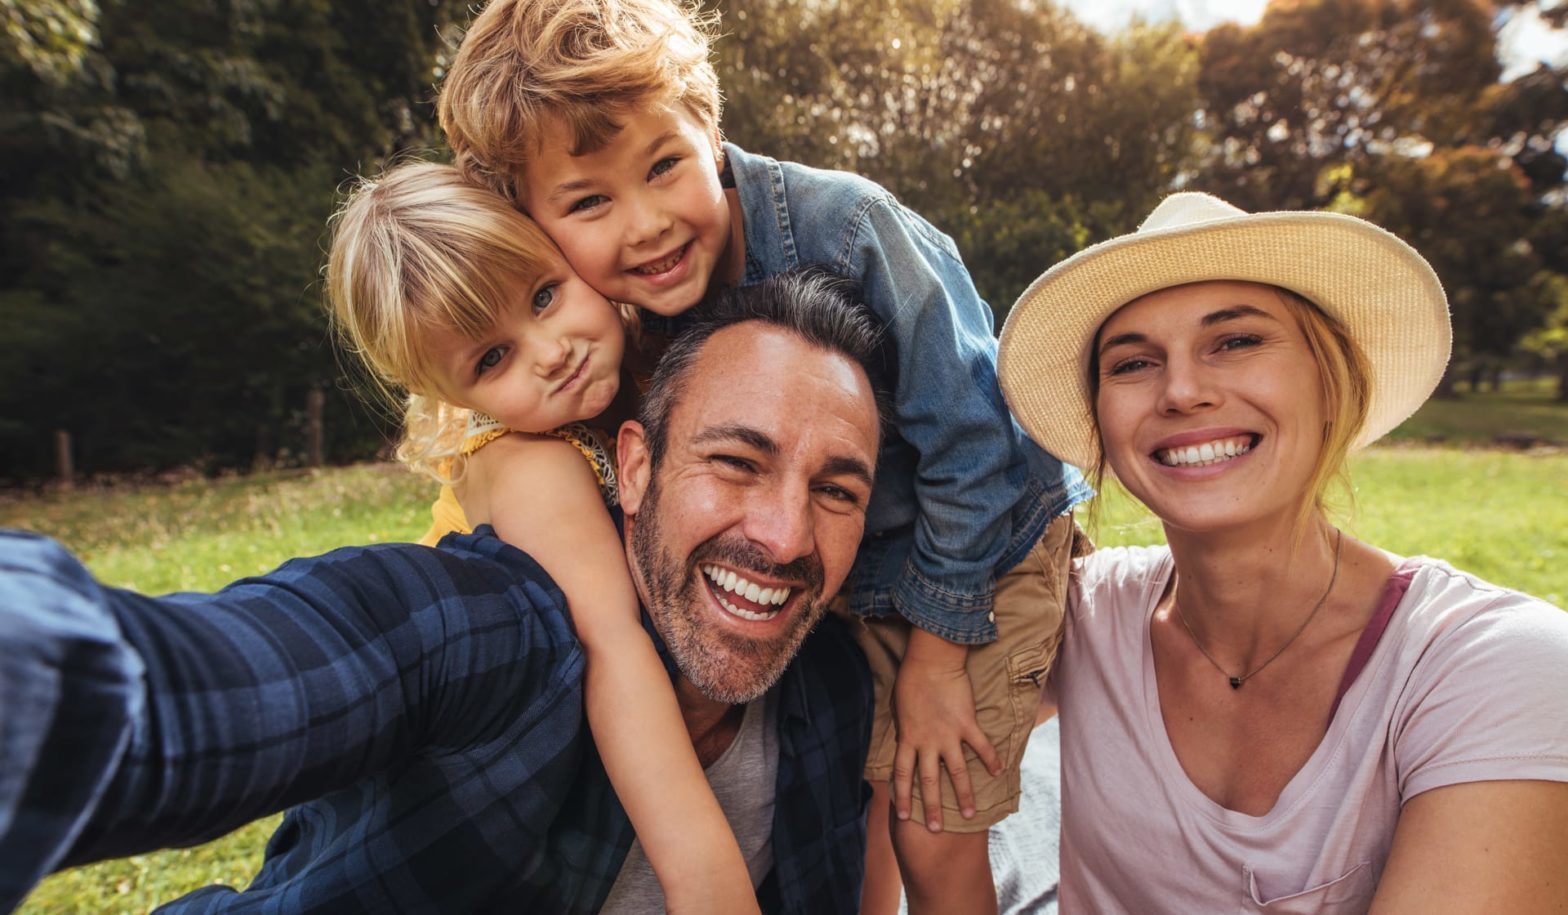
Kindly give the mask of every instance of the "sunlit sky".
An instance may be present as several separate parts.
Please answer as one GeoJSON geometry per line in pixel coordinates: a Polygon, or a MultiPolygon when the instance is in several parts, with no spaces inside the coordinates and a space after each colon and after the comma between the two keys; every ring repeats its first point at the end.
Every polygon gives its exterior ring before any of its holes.
{"type": "MultiPolygon", "coordinates": [[[[1150,20],[1178,19],[1188,28],[1200,32],[1222,22],[1231,21],[1246,25],[1255,23],[1262,14],[1267,0],[1064,0],[1066,6],[1089,25],[1108,31],[1121,27],[1136,13],[1150,20]]],[[[1500,55],[1505,70],[1503,79],[1510,79],[1534,69],[1538,62],[1545,61],[1554,65],[1568,63],[1568,31],[1548,29],[1543,23],[1535,6],[1514,7],[1501,33],[1502,45],[1500,55]]],[[[1548,6],[1568,0],[1546,0],[1548,6]]]]}

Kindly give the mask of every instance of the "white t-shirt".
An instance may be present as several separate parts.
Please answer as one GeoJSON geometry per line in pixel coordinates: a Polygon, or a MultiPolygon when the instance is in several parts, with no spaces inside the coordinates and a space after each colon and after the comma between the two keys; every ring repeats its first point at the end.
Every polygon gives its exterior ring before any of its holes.
{"type": "Polygon", "coordinates": [[[1388,855],[1402,802],[1422,792],[1453,783],[1508,779],[1568,781],[1568,615],[1545,602],[1488,584],[1434,559],[1416,559],[1413,579],[1366,666],[1348,691],[1321,744],[1285,787],[1272,811],[1257,817],[1222,808],[1190,782],[1173,751],[1161,717],[1149,631],[1151,615],[1173,570],[1168,548],[1103,549],[1081,561],[1054,681],[1061,717],[1063,817],[1061,900],[1065,912],[1358,912],[1367,909],[1388,855]]]}
{"type": "MultiPolygon", "coordinates": [[[[746,705],[738,732],[728,748],[704,771],[746,861],[753,888],[760,885],[774,866],[771,840],[778,760],[777,688],[746,705]]],[[[664,894],[639,841],[635,840],[600,912],[606,915],[648,915],[665,912],[664,894]]]]}

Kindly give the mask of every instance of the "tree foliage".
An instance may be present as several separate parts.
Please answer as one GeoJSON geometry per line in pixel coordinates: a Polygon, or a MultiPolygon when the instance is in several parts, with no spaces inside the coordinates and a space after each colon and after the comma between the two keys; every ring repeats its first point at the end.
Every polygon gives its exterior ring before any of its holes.
{"type": "Polygon", "coordinates": [[[4,43],[0,45],[0,215],[0,321],[10,344],[0,366],[0,477],[24,477],[48,471],[52,429],[71,431],[81,468],[92,471],[156,468],[173,464],[244,465],[299,448],[307,389],[329,390],[329,451],[343,459],[375,450],[379,430],[347,389],[328,338],[316,280],[326,222],[338,183],[401,149],[438,144],[430,102],[437,73],[467,7],[460,3],[291,0],[3,0],[4,43]]]}
{"type": "MultiPolygon", "coordinates": [[[[954,237],[998,317],[1039,271],[1093,242],[1132,229],[1163,195],[1179,187],[1211,190],[1247,209],[1336,207],[1360,213],[1408,238],[1432,259],[1452,296],[1463,368],[1497,367],[1521,347],[1556,358],[1568,261],[1567,73],[1547,67],[1500,84],[1496,30],[1528,9],[1562,26],[1565,6],[1505,0],[1500,14],[1481,0],[1275,0],[1258,24],[1187,35],[1177,25],[1138,23],[1109,36],[1092,30],[1049,0],[714,0],[723,22],[717,53],[728,137],[757,152],[869,175],[954,237]]],[[[306,391],[329,390],[329,450],[339,459],[367,455],[381,434],[346,384],[321,311],[318,278],[326,219],[341,181],[411,150],[440,150],[430,101],[471,7],[455,0],[0,0],[0,335],[0,480],[48,474],[52,429],[70,429],[85,471],[248,464],[298,447],[306,391]]]]}

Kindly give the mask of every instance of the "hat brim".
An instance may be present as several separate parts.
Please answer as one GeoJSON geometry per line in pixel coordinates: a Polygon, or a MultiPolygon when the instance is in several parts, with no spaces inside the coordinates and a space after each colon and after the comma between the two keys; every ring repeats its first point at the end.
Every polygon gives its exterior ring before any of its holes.
{"type": "Polygon", "coordinates": [[[1319,211],[1246,214],[1126,235],[1089,247],[1047,270],[1026,289],[1009,314],[1001,335],[997,369],[1004,396],[1024,431],[1051,454],[1081,467],[1095,467],[1101,454],[1094,430],[1087,374],[1090,351],[1099,326],[1124,304],[1161,289],[1202,281],[1235,280],[1274,285],[1297,292],[1340,321],[1363,350],[1371,367],[1371,397],[1366,422],[1353,447],[1368,445],[1409,417],[1430,395],[1442,377],[1452,346],[1447,301],[1435,272],[1415,250],[1394,235],[1362,219],[1319,211]]]}

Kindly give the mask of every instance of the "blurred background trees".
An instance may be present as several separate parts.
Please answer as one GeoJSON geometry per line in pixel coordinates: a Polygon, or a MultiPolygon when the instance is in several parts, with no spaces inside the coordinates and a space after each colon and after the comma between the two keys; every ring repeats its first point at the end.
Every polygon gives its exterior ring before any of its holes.
{"type": "MultiPolygon", "coordinates": [[[[872,176],[955,237],[998,318],[1039,270],[1093,242],[1132,228],[1162,195],[1183,187],[1210,190],[1248,209],[1330,208],[1364,215],[1408,239],[1430,257],[1451,293],[1456,323],[1455,377],[1486,383],[1523,360],[1558,366],[1568,394],[1568,132],[1568,70],[1543,66],[1503,83],[1497,36],[1509,14],[1479,0],[1275,0],[1258,23],[1190,34],[1171,24],[1140,23],[1103,35],[1047,0],[718,0],[723,36],[717,47],[727,135],[751,150],[872,176]]],[[[0,478],[25,479],[50,473],[52,429],[69,429],[83,471],[246,466],[299,454],[307,391],[327,392],[328,457],[345,460],[375,453],[385,421],[360,404],[329,341],[318,280],[327,218],[342,182],[403,152],[440,150],[431,101],[470,4],[439,0],[0,0],[0,478]]],[[[1561,22],[1567,4],[1538,11],[1561,22]]]]}

